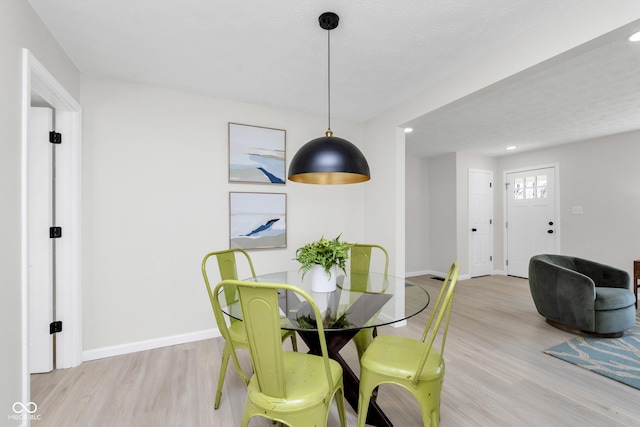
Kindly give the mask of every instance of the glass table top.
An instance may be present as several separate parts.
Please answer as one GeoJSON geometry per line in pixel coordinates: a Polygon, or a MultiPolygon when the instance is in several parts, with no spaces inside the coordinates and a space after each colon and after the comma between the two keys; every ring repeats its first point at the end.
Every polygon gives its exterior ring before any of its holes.
{"type": "MultiPolygon", "coordinates": [[[[334,292],[312,292],[308,277],[302,278],[302,274],[297,270],[260,275],[246,280],[269,283],[286,283],[296,286],[310,294],[322,312],[324,331],[336,331],[357,330],[386,325],[405,320],[421,312],[428,306],[430,299],[428,292],[420,287],[406,282],[404,278],[375,273],[365,275],[339,271],[337,279],[338,286],[334,292]]],[[[281,313],[281,328],[290,330],[309,331],[316,329],[316,320],[312,309],[303,297],[290,291],[281,291],[279,302],[281,313]]],[[[222,291],[218,296],[224,313],[236,319],[243,320],[237,293],[226,301],[225,295],[222,291]]]]}

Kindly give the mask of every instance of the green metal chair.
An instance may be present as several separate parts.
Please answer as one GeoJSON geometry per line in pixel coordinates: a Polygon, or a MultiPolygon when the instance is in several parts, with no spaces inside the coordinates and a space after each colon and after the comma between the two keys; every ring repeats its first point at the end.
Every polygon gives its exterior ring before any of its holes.
{"type": "Polygon", "coordinates": [[[358,427],[364,427],[371,395],[378,386],[385,383],[396,384],[408,390],[416,399],[420,407],[424,426],[438,427],[440,420],[440,399],[445,373],[445,363],[443,357],[455,287],[457,282],[459,267],[455,261],[450,268],[420,340],[398,336],[380,335],[374,339],[360,360],[361,365],[358,410],[358,427]],[[439,349],[434,348],[433,344],[441,327],[442,340],[439,349]]]}
{"type": "MultiPolygon", "coordinates": [[[[324,331],[322,322],[318,322],[318,335],[322,356],[282,350],[281,342],[281,327],[279,309],[279,291],[292,291],[309,303],[317,320],[322,317],[317,305],[310,295],[295,286],[284,284],[249,282],[233,280],[224,280],[215,289],[216,294],[222,289],[231,288],[238,291],[242,311],[242,315],[252,361],[255,372],[248,384],[248,391],[242,418],[241,426],[246,427],[253,416],[260,416],[293,427],[326,426],[331,403],[335,395],[342,427],[346,425],[342,369],[339,363],[328,357],[324,331]]],[[[224,326],[220,329],[225,338],[229,338],[229,330],[224,326]]],[[[219,300],[214,300],[215,312],[221,313],[219,300]]],[[[234,340],[228,339],[232,347],[231,355],[235,360],[234,340]]]]}
{"type": "MultiPolygon", "coordinates": [[[[388,274],[389,255],[385,248],[379,245],[371,244],[357,244],[351,244],[350,263],[350,288],[356,291],[363,292],[370,291],[368,288],[368,277],[372,258],[376,257],[372,250],[380,251],[384,257],[384,277],[388,274]]],[[[356,346],[359,359],[371,342],[373,338],[377,335],[376,327],[363,329],[354,336],[353,341],[356,346]]],[[[379,291],[384,291],[384,288],[379,291]]]]}
{"type": "MultiPolygon", "coordinates": [[[[256,276],[251,259],[246,251],[238,248],[225,250],[208,253],[204,258],[202,262],[202,272],[219,330],[221,327],[220,320],[226,325],[224,316],[220,313],[216,313],[214,303],[217,294],[212,293],[206,267],[209,258],[215,256],[218,264],[221,280],[231,279],[238,280],[236,258],[236,254],[243,254],[248,262],[252,277],[256,276]]],[[[248,349],[247,337],[242,322],[230,317],[229,335],[229,339],[225,338],[225,343],[219,377],[214,408],[218,409],[222,392],[223,385],[228,363],[233,348],[239,348],[248,349]],[[233,341],[233,347],[229,340],[233,341]]],[[[290,336],[293,349],[297,352],[297,339],[294,331],[282,330],[282,342],[290,336]]],[[[230,303],[237,300],[237,291],[231,287],[224,289],[224,296],[227,302],[230,303]]],[[[248,377],[244,374],[235,357],[233,359],[236,370],[245,383],[249,382],[248,377]]]]}

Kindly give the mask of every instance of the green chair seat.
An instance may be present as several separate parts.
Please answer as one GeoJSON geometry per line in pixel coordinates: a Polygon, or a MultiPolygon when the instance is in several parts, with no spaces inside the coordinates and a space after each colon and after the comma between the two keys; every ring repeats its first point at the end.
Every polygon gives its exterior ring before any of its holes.
{"type": "MultiPolygon", "coordinates": [[[[309,379],[321,377],[325,375],[324,359],[320,356],[291,352],[284,352],[285,382],[284,387],[287,391],[288,398],[278,402],[260,392],[257,376],[252,377],[249,383],[248,400],[263,403],[257,406],[272,405],[272,410],[276,412],[291,414],[302,411],[307,411],[324,403],[323,399],[331,393],[327,384],[322,381],[317,387],[309,388],[309,379]]],[[[331,371],[331,376],[337,380],[342,378],[342,367],[335,361],[329,358],[329,363],[331,371]]],[[[305,425],[301,420],[300,425],[305,425]]]]}
{"type": "MultiPolygon", "coordinates": [[[[387,335],[381,335],[373,340],[366,352],[366,356],[361,362],[371,371],[375,371],[380,378],[387,376],[393,380],[389,382],[394,382],[394,378],[400,377],[411,380],[418,370],[419,361],[414,355],[425,353],[428,349],[427,343],[406,337],[387,335]]],[[[432,349],[429,353],[424,366],[419,374],[419,381],[431,381],[444,375],[444,361],[437,349],[432,349]]]]}

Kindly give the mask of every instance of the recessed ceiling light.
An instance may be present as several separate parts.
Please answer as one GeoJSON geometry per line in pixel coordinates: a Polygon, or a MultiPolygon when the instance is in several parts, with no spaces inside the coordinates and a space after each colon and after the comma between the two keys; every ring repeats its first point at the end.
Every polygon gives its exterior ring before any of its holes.
{"type": "Polygon", "coordinates": [[[640,41],[640,31],[639,31],[629,36],[628,40],[634,42],[640,41]]]}
{"type": "Polygon", "coordinates": [[[413,128],[405,128],[404,131],[405,129],[405,133],[409,133],[413,131],[413,128]]]}
{"type": "Polygon", "coordinates": [[[506,147],[506,150],[515,150],[516,148],[516,146],[510,146],[506,147]]]}

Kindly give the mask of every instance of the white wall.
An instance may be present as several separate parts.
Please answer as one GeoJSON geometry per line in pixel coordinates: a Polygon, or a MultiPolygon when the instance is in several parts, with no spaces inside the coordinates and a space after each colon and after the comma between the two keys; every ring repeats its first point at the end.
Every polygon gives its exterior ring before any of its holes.
{"type": "MultiPolygon", "coordinates": [[[[84,118],[83,182],[84,186],[84,349],[91,350],[207,330],[216,327],[200,271],[200,263],[206,252],[228,248],[228,191],[287,193],[288,248],[284,249],[253,251],[251,255],[257,272],[297,269],[299,265],[293,260],[295,249],[310,241],[341,234],[344,240],[359,241],[363,240],[364,189],[368,184],[322,186],[288,183],[284,186],[228,183],[228,121],[286,129],[288,163],[302,143],[322,135],[327,119],[148,86],[92,77],[82,77],[82,99],[84,118]]],[[[333,132],[359,146],[362,142],[363,125],[333,120],[333,132]]]]}
{"type": "Polygon", "coordinates": [[[0,68],[0,121],[2,152],[0,156],[0,198],[2,205],[0,212],[0,221],[3,225],[0,231],[0,300],[3,304],[0,316],[2,327],[2,351],[0,355],[0,415],[3,425],[18,425],[21,421],[4,418],[14,414],[11,408],[14,402],[21,401],[28,385],[23,385],[21,379],[23,355],[21,349],[22,314],[21,239],[21,172],[22,48],[28,48],[68,91],[73,97],[78,97],[80,84],[78,72],[34,13],[25,0],[3,0],[0,4],[0,57],[2,61],[0,68]]]}
{"type": "Polygon", "coordinates": [[[430,240],[429,227],[429,204],[428,163],[426,159],[414,156],[406,156],[405,160],[406,164],[406,209],[405,213],[406,231],[406,246],[405,269],[407,276],[425,274],[429,272],[426,268],[430,258],[429,244],[430,240]]]}
{"type": "Polygon", "coordinates": [[[404,131],[398,127],[397,122],[392,118],[382,116],[365,124],[364,143],[364,153],[368,161],[371,171],[371,179],[364,188],[365,192],[365,215],[363,216],[364,232],[368,243],[380,244],[386,248],[390,256],[389,274],[404,275],[405,263],[405,163],[404,131]]]}
{"type": "Polygon", "coordinates": [[[561,253],[595,260],[624,269],[632,276],[633,260],[640,259],[640,208],[640,169],[637,162],[640,157],[640,131],[563,145],[553,148],[506,156],[499,159],[499,167],[501,171],[552,163],[559,163],[561,253]],[[581,216],[572,213],[572,206],[582,206],[584,212],[581,216]]]}
{"type": "Polygon", "coordinates": [[[429,224],[429,251],[430,255],[429,268],[433,273],[444,277],[451,263],[457,259],[457,187],[456,154],[452,153],[428,159],[428,163],[429,211],[428,218],[429,224]]]}

